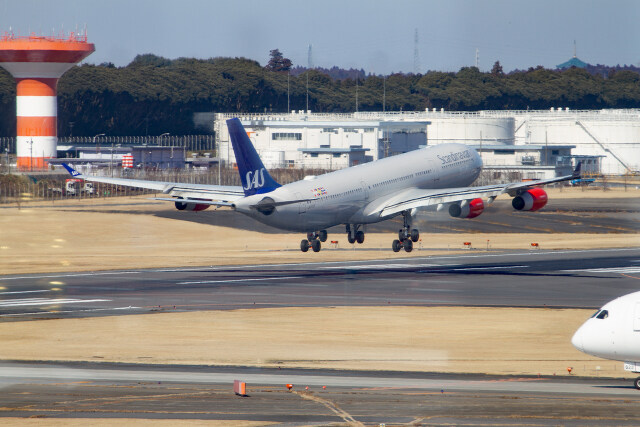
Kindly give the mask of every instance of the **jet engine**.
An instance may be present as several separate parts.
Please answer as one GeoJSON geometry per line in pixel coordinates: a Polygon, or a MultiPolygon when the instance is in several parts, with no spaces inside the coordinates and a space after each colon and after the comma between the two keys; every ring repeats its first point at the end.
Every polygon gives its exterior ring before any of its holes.
{"type": "Polygon", "coordinates": [[[536,211],[540,209],[545,206],[548,200],[548,196],[546,192],[541,188],[533,188],[524,192],[513,198],[512,203],[513,208],[517,210],[532,211],[536,211]]]}
{"type": "Polygon", "coordinates": [[[271,215],[274,211],[275,213],[275,200],[270,197],[265,197],[259,202],[255,205],[255,209],[259,211],[261,213],[266,216],[271,215]]]}
{"type": "Polygon", "coordinates": [[[176,209],[180,210],[195,211],[202,211],[209,208],[211,206],[207,204],[189,203],[182,202],[176,201],[175,204],[176,209]]]}
{"type": "Polygon", "coordinates": [[[484,204],[482,198],[477,198],[464,203],[454,203],[449,206],[449,213],[452,217],[461,218],[474,218],[478,216],[483,212],[484,208],[484,204]]]}

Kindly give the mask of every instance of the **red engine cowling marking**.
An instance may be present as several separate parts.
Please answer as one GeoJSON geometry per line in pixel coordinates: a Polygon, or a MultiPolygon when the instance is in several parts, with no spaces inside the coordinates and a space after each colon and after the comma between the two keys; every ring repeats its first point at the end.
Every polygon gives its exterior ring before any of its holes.
{"type": "Polygon", "coordinates": [[[452,204],[449,208],[449,212],[452,217],[463,218],[474,218],[478,216],[483,212],[484,208],[484,204],[482,198],[477,198],[472,200],[467,204],[464,207],[459,204],[452,204]]]}
{"type": "Polygon", "coordinates": [[[548,196],[546,192],[541,188],[533,188],[517,196],[512,200],[512,204],[513,208],[517,210],[532,211],[536,211],[540,209],[546,205],[548,200],[548,196]]]}
{"type": "Polygon", "coordinates": [[[188,203],[180,202],[175,202],[175,205],[176,209],[180,210],[195,211],[202,211],[209,208],[211,206],[207,204],[188,203]]]}

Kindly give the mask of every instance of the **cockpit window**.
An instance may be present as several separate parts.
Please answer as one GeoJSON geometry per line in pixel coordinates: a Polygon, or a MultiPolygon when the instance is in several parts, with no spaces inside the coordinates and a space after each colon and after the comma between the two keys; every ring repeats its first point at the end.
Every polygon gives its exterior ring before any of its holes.
{"type": "Polygon", "coordinates": [[[606,319],[608,316],[608,310],[602,310],[597,314],[596,318],[599,319],[606,319]]]}
{"type": "Polygon", "coordinates": [[[601,311],[602,310],[598,310],[590,317],[593,318],[597,317],[597,316],[601,311]]]}

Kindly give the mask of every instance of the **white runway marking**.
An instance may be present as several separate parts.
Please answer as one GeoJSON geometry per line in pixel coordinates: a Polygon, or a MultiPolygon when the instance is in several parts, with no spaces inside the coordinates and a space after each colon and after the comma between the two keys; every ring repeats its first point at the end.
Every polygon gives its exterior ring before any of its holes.
{"type": "Polygon", "coordinates": [[[481,270],[502,269],[508,269],[523,268],[527,268],[530,266],[522,265],[518,265],[514,266],[503,266],[481,267],[473,267],[457,268],[449,269],[453,271],[475,270],[481,270]]]}
{"type": "Polygon", "coordinates": [[[385,264],[371,264],[359,265],[337,266],[329,266],[317,267],[323,269],[347,269],[351,270],[366,269],[376,269],[378,270],[391,269],[422,268],[427,267],[441,267],[447,265],[435,264],[412,264],[408,263],[398,264],[389,263],[385,264]]]}
{"type": "Polygon", "coordinates": [[[306,278],[303,276],[282,276],[278,277],[255,278],[239,279],[218,280],[204,281],[199,281],[181,282],[177,283],[178,285],[201,284],[227,283],[237,282],[260,281],[277,280],[298,279],[306,278]]]}
{"type": "Polygon", "coordinates": [[[32,293],[37,293],[50,292],[50,290],[32,290],[28,291],[14,291],[4,292],[0,292],[0,295],[19,294],[32,293]]]}
{"type": "Polygon", "coordinates": [[[617,267],[605,268],[585,269],[565,270],[561,271],[568,272],[578,272],[601,273],[640,273],[640,266],[636,267],[617,267]]]}
{"type": "Polygon", "coordinates": [[[54,313],[57,314],[69,313],[92,312],[106,311],[117,310],[126,310],[141,309],[141,307],[131,306],[126,307],[102,308],[91,309],[69,310],[57,310],[53,312],[49,311],[45,311],[22,313],[16,313],[0,314],[0,317],[8,317],[37,315],[50,314],[54,313]]]}
{"type": "Polygon", "coordinates": [[[24,299],[20,299],[8,300],[0,301],[0,308],[7,307],[30,306],[69,304],[80,303],[105,302],[112,301],[107,299],[92,299],[88,300],[76,299],[50,298],[28,298],[24,299]]]}

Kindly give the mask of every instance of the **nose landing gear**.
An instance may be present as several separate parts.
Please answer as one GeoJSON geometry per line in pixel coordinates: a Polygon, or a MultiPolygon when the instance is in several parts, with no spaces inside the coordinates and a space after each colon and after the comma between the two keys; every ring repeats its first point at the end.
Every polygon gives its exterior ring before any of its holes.
{"type": "Polygon", "coordinates": [[[321,242],[325,242],[327,239],[327,230],[321,230],[317,232],[307,232],[307,239],[302,239],[300,244],[300,248],[302,252],[307,252],[311,248],[315,252],[319,252],[321,249],[321,242]]]}

